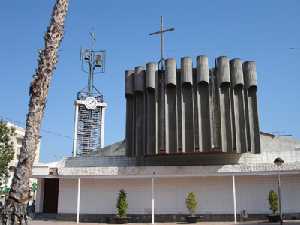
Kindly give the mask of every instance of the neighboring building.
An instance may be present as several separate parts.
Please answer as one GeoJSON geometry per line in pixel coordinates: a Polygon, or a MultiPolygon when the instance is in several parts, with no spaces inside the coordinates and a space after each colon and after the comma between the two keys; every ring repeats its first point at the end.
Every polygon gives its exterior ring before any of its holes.
{"type": "MultiPolygon", "coordinates": [[[[13,127],[15,130],[16,136],[12,137],[12,141],[14,146],[14,158],[11,162],[10,165],[12,166],[16,166],[18,159],[19,153],[20,155],[20,151],[22,144],[22,143],[25,133],[25,129],[14,124],[9,122],[8,122],[5,124],[9,127],[13,127]]],[[[40,148],[40,143],[39,143],[35,153],[36,155],[34,163],[38,163],[39,162],[40,148]]]]}
{"type": "Polygon", "coordinates": [[[128,194],[129,215],[132,221],[151,221],[151,216],[155,215],[156,221],[168,221],[181,220],[188,212],[185,206],[185,198],[188,192],[195,191],[199,204],[196,214],[201,214],[207,219],[234,219],[244,210],[252,217],[261,218],[270,212],[267,199],[270,190],[277,190],[277,177],[280,172],[282,187],[282,209],[287,218],[300,218],[300,142],[291,137],[284,137],[260,132],[257,105],[257,83],[255,62],[242,62],[238,59],[229,61],[227,57],[218,57],[214,68],[209,69],[207,56],[198,56],[197,65],[194,69],[191,58],[186,57],[181,59],[181,69],[177,69],[175,59],[166,59],[165,64],[166,71],[157,70],[157,65],[149,62],[145,69],[138,67],[131,71],[126,71],[125,95],[126,99],[126,140],[89,153],[66,158],[61,161],[48,164],[36,164],[33,170],[33,177],[38,178],[38,188],[36,204],[36,210],[42,217],[47,213],[57,214],[57,218],[81,219],[102,222],[115,215],[116,211],[115,206],[119,189],[124,189],[128,194]],[[273,160],[278,157],[284,159],[284,164],[280,166],[274,165],[273,160]]]}
{"type": "MultiPolygon", "coordinates": [[[[7,122],[6,125],[15,129],[15,136],[11,137],[11,140],[13,144],[14,152],[14,156],[13,160],[9,163],[9,167],[15,167],[17,164],[20,151],[22,144],[23,139],[25,134],[25,129],[14,124],[10,122],[7,122]]],[[[39,162],[40,148],[40,141],[36,150],[36,154],[34,164],[36,164],[39,162]]],[[[8,180],[6,184],[3,184],[3,186],[10,187],[12,178],[13,177],[13,173],[14,172],[10,171],[8,180]]],[[[30,182],[36,182],[36,179],[31,179],[30,182]]]]}

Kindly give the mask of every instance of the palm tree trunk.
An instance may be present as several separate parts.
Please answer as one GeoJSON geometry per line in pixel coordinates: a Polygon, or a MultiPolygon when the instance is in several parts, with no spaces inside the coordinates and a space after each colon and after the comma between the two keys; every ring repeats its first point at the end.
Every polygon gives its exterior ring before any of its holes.
{"type": "Polygon", "coordinates": [[[2,223],[6,225],[27,224],[26,208],[29,200],[29,179],[32,174],[32,168],[35,157],[35,151],[39,142],[41,121],[44,113],[48,91],[52,76],[57,64],[58,54],[58,49],[63,38],[65,17],[66,17],[68,6],[68,0],[56,0],[53,10],[50,22],[44,37],[45,44],[44,49],[40,51],[39,56],[37,69],[30,87],[30,93],[29,110],[27,115],[25,136],[23,140],[18,163],[16,168],[14,174],[9,195],[5,205],[2,218],[2,223]]]}

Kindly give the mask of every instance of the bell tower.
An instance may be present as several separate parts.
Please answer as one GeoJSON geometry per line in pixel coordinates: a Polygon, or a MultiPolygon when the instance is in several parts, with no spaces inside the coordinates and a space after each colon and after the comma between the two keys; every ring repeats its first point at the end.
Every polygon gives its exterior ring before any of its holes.
{"type": "Polygon", "coordinates": [[[80,54],[81,64],[82,71],[88,74],[88,85],[83,89],[77,93],[77,97],[75,101],[75,116],[74,127],[73,150],[73,156],[82,155],[96,150],[104,147],[104,136],[105,116],[105,112],[107,105],[104,100],[103,94],[94,86],[94,74],[104,73],[105,69],[105,50],[94,50],[95,38],[95,33],[90,33],[92,41],[92,46],[88,49],[81,49],[80,54]]]}

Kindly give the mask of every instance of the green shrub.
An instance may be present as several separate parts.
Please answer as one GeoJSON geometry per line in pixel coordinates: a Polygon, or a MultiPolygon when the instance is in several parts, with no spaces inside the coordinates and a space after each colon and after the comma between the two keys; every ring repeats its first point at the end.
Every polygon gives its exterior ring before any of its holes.
{"type": "Polygon", "coordinates": [[[127,202],[127,194],[122,188],[119,193],[118,199],[117,202],[117,216],[123,218],[127,216],[128,203],[127,202]]]}
{"type": "Polygon", "coordinates": [[[185,200],[186,206],[188,210],[191,215],[195,215],[194,214],[196,211],[198,205],[195,193],[193,192],[189,192],[187,195],[187,196],[185,200]]]}
{"type": "Polygon", "coordinates": [[[275,214],[276,214],[276,211],[277,213],[279,207],[278,200],[278,196],[276,192],[272,190],[270,190],[268,200],[270,208],[271,211],[272,209],[272,213],[275,214]]]}

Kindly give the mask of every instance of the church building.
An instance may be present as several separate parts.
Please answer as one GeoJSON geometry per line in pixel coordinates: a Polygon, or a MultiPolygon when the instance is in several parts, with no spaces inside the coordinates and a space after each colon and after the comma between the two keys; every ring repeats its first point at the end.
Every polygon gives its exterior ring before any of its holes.
{"type": "Polygon", "coordinates": [[[106,147],[91,148],[87,136],[93,134],[88,128],[93,124],[93,129],[101,133],[99,141],[103,144],[104,128],[104,110],[107,105],[102,98],[88,94],[76,100],[76,117],[73,155],[58,162],[34,165],[33,177],[38,179],[38,190],[36,198],[36,208],[37,216],[52,216],[59,219],[85,221],[106,222],[115,216],[119,189],[125,189],[128,199],[128,215],[131,222],[182,221],[188,213],[185,203],[185,198],[189,192],[194,192],[198,202],[197,215],[203,216],[203,220],[226,220],[237,221],[242,214],[252,218],[260,219],[271,213],[268,202],[269,190],[278,191],[278,179],[280,179],[281,189],[282,212],[286,219],[300,218],[300,141],[292,137],[280,136],[262,132],[259,128],[258,104],[257,93],[259,89],[257,82],[256,62],[252,61],[243,61],[237,58],[230,59],[224,55],[215,59],[215,65],[210,69],[207,56],[201,55],[194,59],[184,56],[179,63],[171,57],[158,64],[152,62],[125,72],[126,123],[125,140],[106,147]],[[282,159],[280,165],[275,163],[278,158],[282,159]]]}

